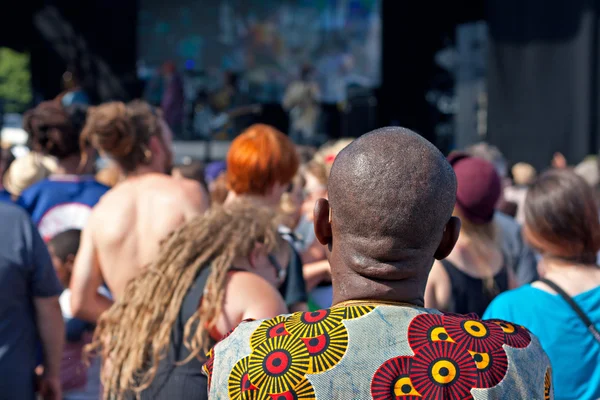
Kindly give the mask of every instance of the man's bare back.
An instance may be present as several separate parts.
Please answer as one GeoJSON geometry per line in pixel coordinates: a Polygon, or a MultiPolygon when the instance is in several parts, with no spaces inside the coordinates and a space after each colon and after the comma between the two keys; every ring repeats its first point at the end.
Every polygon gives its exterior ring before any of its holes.
{"type": "Polygon", "coordinates": [[[143,268],[151,263],[158,252],[160,242],[176,228],[208,209],[208,197],[201,185],[194,181],[174,178],[161,174],[145,174],[141,176],[130,177],[107,193],[94,209],[82,236],[81,246],[75,264],[71,288],[73,292],[73,312],[80,318],[95,321],[104,310],[110,306],[110,302],[99,299],[96,290],[105,281],[115,299],[122,297],[127,283],[138,275],[143,268]]]}

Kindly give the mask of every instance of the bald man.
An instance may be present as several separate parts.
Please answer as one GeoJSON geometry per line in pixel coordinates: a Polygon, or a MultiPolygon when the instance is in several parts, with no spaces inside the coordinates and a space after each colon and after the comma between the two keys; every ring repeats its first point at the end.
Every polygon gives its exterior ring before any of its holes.
{"type": "Polygon", "coordinates": [[[436,148],[417,134],[403,128],[384,128],[359,138],[339,154],[333,166],[329,183],[329,200],[319,199],[315,209],[315,231],[318,241],[329,248],[335,306],[330,309],[282,316],[269,320],[244,323],[213,349],[205,370],[210,380],[209,398],[320,399],[545,399],[552,395],[550,364],[537,339],[522,327],[502,321],[482,321],[476,315],[462,316],[422,308],[428,275],[434,260],[445,258],[456,244],[461,222],[452,215],[456,193],[456,179],[450,165],[436,148]]]}

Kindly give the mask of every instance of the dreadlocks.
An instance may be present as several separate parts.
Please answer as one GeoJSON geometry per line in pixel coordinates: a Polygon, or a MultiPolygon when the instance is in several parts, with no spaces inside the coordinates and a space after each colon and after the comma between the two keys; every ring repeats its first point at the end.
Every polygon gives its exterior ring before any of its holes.
{"type": "Polygon", "coordinates": [[[166,357],[172,328],[179,314],[184,297],[200,271],[209,265],[211,269],[199,311],[187,321],[184,332],[184,342],[191,355],[181,363],[185,363],[207,351],[209,334],[222,311],[228,272],[236,258],[250,256],[257,243],[262,243],[266,251],[271,252],[281,245],[281,239],[277,232],[278,223],[276,214],[268,208],[260,208],[241,202],[225,208],[217,207],[191,221],[172,233],[162,244],[158,258],[142,275],[129,283],[126,290],[127,296],[113,305],[99,320],[92,344],[86,349],[88,354],[99,351],[105,364],[102,373],[105,399],[121,398],[128,392],[139,394],[151,384],[157,372],[159,362],[166,357]]]}

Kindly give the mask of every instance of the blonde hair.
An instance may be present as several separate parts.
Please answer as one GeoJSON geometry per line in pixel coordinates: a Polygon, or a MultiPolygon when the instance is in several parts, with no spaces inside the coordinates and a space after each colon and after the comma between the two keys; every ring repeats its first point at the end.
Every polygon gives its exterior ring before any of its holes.
{"type": "Polygon", "coordinates": [[[278,233],[278,220],[274,212],[267,207],[256,207],[244,202],[235,202],[227,208],[217,207],[211,209],[203,216],[197,217],[174,232],[162,243],[159,255],[154,263],[139,277],[129,282],[125,291],[127,297],[118,301],[99,319],[92,344],[86,347],[87,354],[100,352],[105,364],[101,374],[105,399],[119,399],[133,391],[137,395],[150,386],[156,375],[160,361],[166,358],[172,328],[179,314],[185,296],[200,271],[210,265],[211,269],[199,311],[186,322],[184,333],[184,344],[191,354],[180,363],[185,363],[207,351],[209,344],[209,332],[215,325],[218,317],[222,312],[227,274],[236,258],[249,256],[257,243],[262,243],[266,251],[271,252],[283,242],[278,233]]]}
{"type": "Polygon", "coordinates": [[[322,165],[325,169],[325,173],[328,179],[330,174],[331,168],[335,159],[340,152],[351,143],[356,139],[352,138],[343,138],[336,141],[325,143],[327,144],[323,145],[315,155],[313,161],[322,165]]]}
{"type": "Polygon", "coordinates": [[[514,165],[511,170],[515,184],[520,186],[524,186],[532,184],[535,180],[537,176],[537,172],[533,166],[527,163],[520,162],[514,165]]]}

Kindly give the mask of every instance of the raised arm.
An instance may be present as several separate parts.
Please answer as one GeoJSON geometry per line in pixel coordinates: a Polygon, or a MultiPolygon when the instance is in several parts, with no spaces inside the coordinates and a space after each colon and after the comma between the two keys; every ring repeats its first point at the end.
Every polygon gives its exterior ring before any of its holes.
{"type": "Polygon", "coordinates": [[[93,235],[94,227],[93,214],[82,233],[79,251],[76,257],[70,286],[71,292],[71,306],[74,317],[85,320],[92,323],[96,323],[102,313],[111,307],[112,301],[98,293],[98,289],[103,283],[102,275],[97,257],[93,235]]]}

